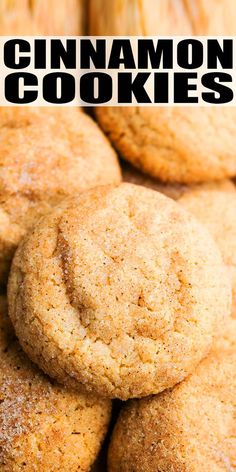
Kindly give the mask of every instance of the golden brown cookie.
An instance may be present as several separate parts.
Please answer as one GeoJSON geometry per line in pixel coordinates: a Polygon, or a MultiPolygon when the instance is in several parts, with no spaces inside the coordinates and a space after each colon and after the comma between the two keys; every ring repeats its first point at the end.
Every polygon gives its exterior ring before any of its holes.
{"type": "Polygon", "coordinates": [[[232,180],[226,179],[219,181],[210,181],[205,183],[192,185],[187,185],[175,183],[169,184],[165,184],[139,171],[129,164],[122,162],[122,171],[123,181],[132,183],[137,185],[141,185],[152,189],[164,194],[170,198],[177,200],[183,195],[189,192],[202,189],[210,191],[212,190],[223,191],[223,192],[227,191],[235,191],[235,185],[232,180]]]}
{"type": "Polygon", "coordinates": [[[44,213],[54,205],[67,196],[96,185],[120,182],[120,170],[115,154],[107,140],[92,119],[77,109],[56,108],[0,108],[0,128],[1,132],[0,151],[0,282],[5,281],[8,274],[10,263],[15,250],[21,238],[29,227],[44,213]]]}
{"type": "MultiPolygon", "coordinates": [[[[164,181],[187,183],[194,183],[203,181],[223,179],[236,174],[236,161],[235,157],[236,139],[236,108],[213,108],[169,107],[165,108],[153,107],[97,107],[96,114],[100,124],[123,157],[139,168],[154,177],[164,181]]],[[[90,33],[101,35],[167,35],[234,35],[236,31],[236,13],[235,0],[189,0],[182,2],[171,0],[160,2],[153,0],[90,0],[90,33]]]]}
{"type": "Polygon", "coordinates": [[[205,225],[217,243],[221,251],[225,263],[229,270],[232,282],[233,294],[233,316],[236,317],[236,188],[234,187],[232,191],[213,191],[198,189],[190,191],[184,195],[179,199],[179,203],[181,204],[197,218],[201,222],[205,225]]]}
{"type": "Polygon", "coordinates": [[[236,470],[236,347],[235,343],[236,335],[236,320],[231,320],[224,333],[224,345],[221,340],[214,350],[197,368],[194,374],[174,388],[156,396],[130,402],[122,412],[114,430],[109,450],[108,467],[109,472],[207,472],[232,472],[236,470]]]}
{"type": "Polygon", "coordinates": [[[140,186],[122,184],[116,187],[105,186],[92,189],[66,201],[44,218],[25,239],[17,252],[12,268],[9,285],[10,315],[21,343],[27,353],[47,373],[61,382],[75,386],[81,383],[88,389],[107,397],[125,399],[157,393],[177,383],[193,370],[200,360],[208,353],[212,340],[222,321],[231,311],[231,287],[218,248],[202,226],[176,203],[162,194],[140,186]]]}
{"type": "Polygon", "coordinates": [[[84,26],[84,0],[1,0],[0,5],[0,35],[79,35],[83,34],[84,26]]]}
{"type": "Polygon", "coordinates": [[[88,472],[97,455],[108,426],[110,415],[110,402],[92,396],[70,391],[55,384],[42,374],[28,359],[21,349],[15,337],[14,332],[6,313],[6,305],[5,298],[1,296],[0,301],[0,468],[1,472],[36,471],[49,472],[74,472],[80,471],[88,472]]]}

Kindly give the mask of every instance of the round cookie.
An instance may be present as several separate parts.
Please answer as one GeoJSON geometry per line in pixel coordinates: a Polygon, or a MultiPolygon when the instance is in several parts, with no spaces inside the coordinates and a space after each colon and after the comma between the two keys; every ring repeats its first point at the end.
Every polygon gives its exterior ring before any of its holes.
{"type": "Polygon", "coordinates": [[[44,218],[24,240],[14,258],[9,285],[10,315],[21,343],[27,353],[43,370],[63,383],[75,386],[83,384],[88,391],[93,391],[107,397],[125,399],[144,396],[162,391],[180,381],[189,374],[208,352],[214,336],[231,309],[231,287],[218,248],[202,226],[176,203],[158,192],[130,184],[122,184],[116,187],[105,186],[92,189],[66,201],[44,218]]]}
{"type": "Polygon", "coordinates": [[[179,184],[175,183],[171,184],[165,184],[141,172],[132,166],[127,163],[122,163],[122,171],[123,181],[150,188],[164,194],[165,195],[170,198],[177,200],[183,195],[191,191],[198,189],[223,191],[223,192],[227,191],[235,191],[235,185],[230,179],[226,179],[219,181],[212,181],[200,184],[190,185],[179,184]]]}
{"type": "Polygon", "coordinates": [[[50,208],[67,196],[97,185],[120,182],[120,170],[115,154],[107,140],[92,119],[77,109],[33,108],[0,108],[0,127],[1,131],[0,152],[0,282],[5,281],[8,274],[10,263],[15,250],[21,238],[37,219],[50,208]]]}
{"type": "Polygon", "coordinates": [[[192,375],[174,388],[159,395],[138,401],[132,401],[122,412],[113,433],[108,456],[109,472],[167,472],[171,471],[180,472],[219,472],[234,471],[236,466],[236,347],[235,342],[236,320],[231,320],[224,332],[224,342],[220,341],[212,353],[200,364],[192,375]]]}
{"type": "Polygon", "coordinates": [[[1,296],[0,301],[0,449],[0,466],[1,472],[30,472],[34,471],[51,472],[61,471],[66,472],[88,472],[97,455],[106,432],[110,417],[110,402],[96,397],[71,391],[57,385],[44,376],[28,359],[21,349],[16,339],[11,325],[6,313],[6,303],[5,298],[1,296]]]}
{"type": "MultiPolygon", "coordinates": [[[[236,119],[236,108],[218,107],[193,108],[189,107],[98,107],[95,113],[100,124],[122,156],[134,165],[152,176],[163,181],[186,183],[194,183],[212,180],[217,180],[236,175],[236,161],[235,157],[236,139],[235,125],[236,119]]],[[[178,2],[174,0],[159,2],[155,0],[114,0],[90,0],[90,33],[96,35],[136,35],[140,36],[163,35],[234,35],[236,31],[236,15],[235,0],[197,0],[182,2],[178,2]]]]}
{"type": "Polygon", "coordinates": [[[219,191],[215,190],[210,191],[206,189],[196,189],[188,192],[179,199],[179,203],[185,207],[190,212],[202,223],[205,225],[217,243],[221,251],[225,263],[229,270],[232,282],[233,294],[233,308],[232,313],[233,317],[236,317],[236,188],[234,187],[232,191],[219,191]]]}
{"type": "Polygon", "coordinates": [[[84,30],[84,0],[35,0],[31,1],[27,0],[1,0],[0,5],[0,35],[82,35],[84,30]]]}

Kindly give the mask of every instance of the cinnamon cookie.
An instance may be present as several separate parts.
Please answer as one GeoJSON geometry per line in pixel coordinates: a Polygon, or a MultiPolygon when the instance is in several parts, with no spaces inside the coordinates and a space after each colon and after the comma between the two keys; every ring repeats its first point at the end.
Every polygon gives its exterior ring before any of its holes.
{"type": "Polygon", "coordinates": [[[0,282],[6,281],[12,256],[21,238],[37,219],[50,208],[67,196],[99,184],[116,183],[120,181],[120,170],[115,154],[107,140],[92,119],[77,109],[56,108],[0,108],[0,127],[1,131],[0,152],[0,282]]]}
{"type": "Polygon", "coordinates": [[[0,35],[82,35],[84,31],[84,0],[35,0],[31,1],[27,0],[1,0],[0,5],[0,35]]]}
{"type": "Polygon", "coordinates": [[[236,467],[236,347],[235,343],[236,335],[236,320],[231,320],[229,324],[224,331],[224,335],[212,353],[200,364],[192,375],[174,388],[159,395],[138,401],[131,402],[122,412],[114,430],[109,450],[109,472],[167,472],[171,471],[206,472],[219,472],[234,471],[236,467]]]}
{"type": "Polygon", "coordinates": [[[201,222],[205,225],[217,243],[221,251],[225,263],[228,268],[232,280],[233,296],[233,309],[232,313],[235,318],[236,316],[236,188],[234,187],[232,191],[210,191],[201,189],[189,191],[179,199],[179,203],[181,204],[197,218],[201,222]]]}
{"type": "Polygon", "coordinates": [[[132,166],[127,163],[122,163],[122,172],[123,180],[127,182],[153,189],[177,201],[181,196],[185,194],[199,189],[207,190],[209,191],[214,190],[226,192],[231,191],[229,192],[235,191],[235,185],[230,179],[226,179],[219,181],[210,181],[205,183],[192,185],[187,185],[175,183],[169,184],[165,184],[141,172],[132,166]]]}
{"type": "Polygon", "coordinates": [[[1,472],[19,472],[23,470],[27,472],[37,471],[48,472],[78,472],[76,471],[88,472],[97,455],[108,426],[110,415],[110,402],[77,392],[70,391],[55,384],[42,374],[28,359],[21,349],[16,339],[11,325],[6,313],[6,305],[4,297],[0,297],[0,304],[0,443],[0,466],[1,472]]]}
{"type": "Polygon", "coordinates": [[[92,189],[66,201],[39,222],[19,247],[13,263],[9,285],[10,315],[23,348],[36,363],[51,376],[66,384],[76,386],[83,384],[88,391],[93,391],[107,397],[125,399],[157,393],[179,382],[188,375],[208,352],[214,335],[220,328],[222,319],[231,312],[231,287],[218,248],[204,228],[175,202],[159,193],[140,186],[122,184],[116,187],[105,186],[92,189]]]}
{"type": "MultiPolygon", "coordinates": [[[[217,180],[236,175],[236,160],[235,156],[236,142],[236,108],[218,107],[193,108],[189,107],[170,107],[162,108],[158,107],[97,107],[96,114],[100,124],[123,157],[142,170],[154,177],[164,181],[186,183],[193,183],[211,180],[217,180]]],[[[236,15],[235,0],[197,0],[181,2],[174,0],[159,2],[155,0],[90,0],[90,33],[97,35],[138,35],[142,36],[161,35],[236,35],[236,15]]]]}

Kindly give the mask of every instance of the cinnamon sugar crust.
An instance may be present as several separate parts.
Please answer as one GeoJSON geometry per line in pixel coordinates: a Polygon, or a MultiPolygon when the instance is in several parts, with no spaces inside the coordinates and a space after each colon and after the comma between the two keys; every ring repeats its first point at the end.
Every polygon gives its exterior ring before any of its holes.
{"type": "Polygon", "coordinates": [[[236,321],[231,319],[226,324],[212,352],[197,368],[193,374],[177,386],[158,395],[137,401],[130,402],[122,411],[113,433],[108,454],[108,472],[167,472],[171,471],[180,472],[219,472],[234,471],[236,466],[236,374],[236,347],[235,343],[236,321]]]}
{"type": "Polygon", "coordinates": [[[71,391],[58,385],[40,372],[36,366],[32,364],[23,352],[15,336],[12,326],[8,317],[5,297],[1,296],[0,301],[0,441],[0,468],[2,472],[14,472],[23,471],[30,472],[40,470],[44,472],[69,471],[79,471],[88,472],[95,459],[107,430],[110,416],[110,403],[93,396],[71,391]]]}
{"type": "Polygon", "coordinates": [[[26,352],[47,373],[61,382],[76,387],[83,385],[86,389],[108,397],[126,399],[160,392],[180,381],[189,374],[209,351],[214,337],[231,310],[231,287],[218,248],[203,227],[199,224],[175,202],[157,192],[142,187],[129,184],[122,184],[116,187],[108,186],[92,189],[66,201],[44,218],[22,242],[13,261],[8,291],[10,315],[21,343],[26,352]]]}
{"type": "Polygon", "coordinates": [[[45,213],[67,196],[97,185],[120,182],[120,176],[119,166],[115,153],[102,133],[92,119],[77,109],[33,108],[26,108],[1,108],[0,113],[0,127],[1,131],[0,154],[0,282],[5,282],[8,275],[10,263],[18,243],[28,229],[45,213]]]}

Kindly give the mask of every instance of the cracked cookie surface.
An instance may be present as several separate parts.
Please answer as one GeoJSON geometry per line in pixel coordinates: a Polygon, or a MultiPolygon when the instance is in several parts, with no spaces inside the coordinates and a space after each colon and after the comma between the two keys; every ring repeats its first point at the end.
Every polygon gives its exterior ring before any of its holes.
{"type": "Polygon", "coordinates": [[[88,472],[98,453],[102,441],[106,433],[110,417],[110,402],[64,388],[51,381],[33,365],[23,352],[15,336],[13,328],[7,315],[6,299],[1,295],[0,300],[0,437],[0,468],[2,472],[31,472],[40,470],[44,472],[75,471],[88,472]]]}
{"type": "Polygon", "coordinates": [[[13,261],[9,285],[10,315],[21,343],[27,353],[46,372],[60,381],[74,386],[83,385],[87,389],[112,398],[140,397],[159,392],[182,380],[208,352],[213,338],[226,315],[231,311],[231,287],[218,248],[203,227],[174,201],[152,190],[129,184],[122,184],[116,187],[106,186],[92,189],[66,201],[44,218],[22,242],[13,261]]]}
{"type": "MultiPolygon", "coordinates": [[[[195,108],[191,107],[170,107],[162,108],[157,107],[98,107],[95,113],[100,124],[121,155],[135,166],[152,176],[163,181],[186,183],[194,183],[212,180],[217,180],[236,175],[236,161],[235,157],[236,139],[235,125],[236,119],[236,108],[218,107],[195,108]]],[[[236,31],[236,9],[234,0],[188,0],[184,1],[168,0],[164,2],[153,0],[90,0],[90,33],[96,35],[146,36],[157,35],[234,35],[236,31]]]]}
{"type": "Polygon", "coordinates": [[[180,472],[219,472],[234,471],[236,467],[236,344],[235,340],[236,326],[236,320],[231,319],[227,323],[216,345],[209,356],[200,364],[192,375],[171,390],[149,398],[131,402],[123,410],[114,429],[108,456],[109,472],[167,472],[171,471],[180,472]]]}
{"type": "Polygon", "coordinates": [[[120,170],[115,154],[107,140],[92,119],[77,109],[29,108],[0,108],[0,127],[1,131],[0,150],[0,281],[4,282],[8,274],[10,263],[15,250],[21,238],[38,218],[66,196],[97,185],[120,182],[120,170]]]}

